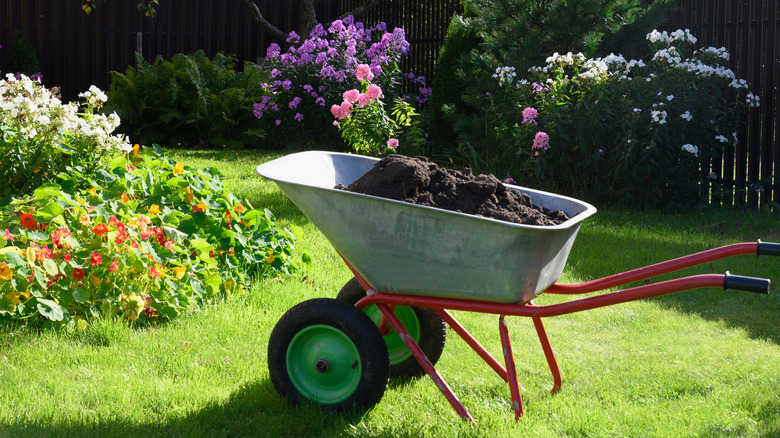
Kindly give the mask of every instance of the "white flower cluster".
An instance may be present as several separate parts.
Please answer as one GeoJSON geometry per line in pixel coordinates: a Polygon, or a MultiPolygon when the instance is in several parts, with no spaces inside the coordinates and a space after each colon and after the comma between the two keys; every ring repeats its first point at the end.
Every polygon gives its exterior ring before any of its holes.
{"type": "Polygon", "coordinates": [[[684,113],[680,115],[680,117],[687,121],[691,121],[693,118],[693,117],[690,113],[690,111],[685,111],[684,113]]]}
{"type": "Polygon", "coordinates": [[[503,86],[505,84],[511,84],[516,75],[514,67],[506,66],[502,67],[498,67],[492,77],[499,79],[499,86],[503,86]]]}
{"type": "Polygon", "coordinates": [[[689,29],[683,30],[679,29],[671,33],[671,34],[665,31],[661,32],[654,30],[647,35],[648,40],[653,43],[657,42],[672,43],[676,41],[689,42],[694,45],[698,40],[690,33],[689,29]]]}
{"type": "Polygon", "coordinates": [[[752,93],[748,92],[746,98],[746,102],[751,108],[755,108],[760,106],[760,100],[759,96],[755,95],[752,93]]]}
{"type": "Polygon", "coordinates": [[[5,80],[0,80],[0,125],[11,129],[4,129],[7,141],[25,142],[34,140],[38,143],[49,144],[70,144],[74,141],[93,144],[96,152],[100,153],[118,150],[128,152],[133,148],[126,142],[124,136],[111,136],[121,121],[115,113],[110,115],[93,114],[93,110],[106,102],[106,95],[96,87],[91,87],[89,92],[79,95],[87,99],[86,113],[79,113],[79,106],[75,103],[64,104],[47,89],[37,82],[23,75],[18,78],[12,74],[8,74],[5,80]]]}
{"type": "Polygon", "coordinates": [[[698,157],[698,153],[699,151],[697,146],[690,144],[686,144],[682,146],[682,150],[687,152],[697,157],[698,157]]]}
{"type": "Polygon", "coordinates": [[[667,122],[666,123],[667,112],[662,110],[652,110],[651,113],[651,118],[653,122],[660,124],[666,124],[667,122]]]}
{"type": "Polygon", "coordinates": [[[703,54],[710,54],[725,61],[727,61],[731,58],[726,47],[714,48],[716,47],[706,47],[694,52],[694,55],[703,54]]]}

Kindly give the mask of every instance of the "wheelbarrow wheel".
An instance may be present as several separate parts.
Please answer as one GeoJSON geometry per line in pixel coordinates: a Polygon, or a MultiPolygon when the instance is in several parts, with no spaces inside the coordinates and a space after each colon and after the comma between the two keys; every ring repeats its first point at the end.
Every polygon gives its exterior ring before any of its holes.
{"type": "Polygon", "coordinates": [[[339,413],[363,413],[380,401],[388,385],[389,369],[388,353],[378,329],[370,319],[356,308],[340,301],[326,298],[305,301],[288,310],[277,323],[270,336],[268,347],[268,365],[271,380],[277,391],[294,404],[309,402],[319,406],[322,410],[339,413]]]}
{"type": "MultiPolygon", "coordinates": [[[[446,342],[446,322],[432,309],[398,305],[393,312],[434,366],[441,356],[446,342]]],[[[391,377],[417,377],[427,374],[400,337],[392,327],[388,327],[390,331],[384,337],[389,356],[391,377]]],[[[346,283],[338,294],[337,299],[353,305],[366,296],[366,292],[357,279],[354,277],[346,283]]],[[[378,327],[383,315],[376,305],[370,305],[364,311],[378,327]]]]}

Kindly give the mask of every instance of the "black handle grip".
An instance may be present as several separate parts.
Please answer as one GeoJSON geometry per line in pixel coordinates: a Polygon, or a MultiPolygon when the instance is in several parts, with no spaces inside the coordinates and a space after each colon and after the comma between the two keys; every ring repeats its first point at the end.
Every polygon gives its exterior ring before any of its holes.
{"type": "Polygon", "coordinates": [[[757,255],[761,256],[762,255],[776,256],[780,256],[780,243],[766,242],[761,242],[759,239],[757,246],[757,255]]]}
{"type": "Polygon", "coordinates": [[[739,290],[767,294],[769,293],[771,282],[769,279],[736,275],[732,275],[727,271],[724,278],[724,290],[739,290]]]}

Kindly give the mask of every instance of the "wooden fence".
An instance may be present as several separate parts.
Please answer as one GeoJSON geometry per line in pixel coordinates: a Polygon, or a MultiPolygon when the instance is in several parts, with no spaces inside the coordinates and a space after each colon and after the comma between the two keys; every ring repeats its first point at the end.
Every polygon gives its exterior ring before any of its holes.
{"type": "Polygon", "coordinates": [[[738,78],[746,79],[750,85],[749,91],[760,97],[760,106],[742,114],[737,145],[726,150],[722,158],[714,163],[714,171],[726,181],[733,182],[733,191],[714,197],[713,202],[755,207],[771,201],[780,202],[780,182],[775,175],[780,173],[780,112],[778,108],[778,96],[780,77],[779,37],[780,13],[777,0],[679,0],[679,9],[669,20],[667,29],[688,28],[698,39],[697,46],[726,47],[731,55],[728,65],[738,78]]]}
{"type": "MultiPolygon", "coordinates": [[[[157,17],[149,18],[136,10],[136,0],[109,0],[101,3],[90,16],[81,11],[81,0],[0,0],[0,72],[3,67],[7,51],[13,44],[15,32],[22,31],[26,40],[35,48],[45,83],[61,87],[64,99],[70,100],[93,84],[108,89],[111,71],[122,71],[134,63],[134,53],[139,50],[147,61],[160,56],[168,59],[177,53],[189,53],[201,49],[211,56],[220,51],[235,54],[239,61],[257,61],[273,39],[259,28],[243,2],[236,0],[161,0],[157,17]]],[[[779,0],[679,0],[679,9],[670,19],[666,29],[689,28],[698,39],[698,46],[725,46],[731,54],[730,67],[738,77],[750,81],[750,91],[761,98],[761,106],[744,114],[738,135],[739,142],[714,163],[714,170],[725,180],[733,183],[734,191],[714,198],[715,203],[758,206],[770,201],[780,202],[780,188],[774,175],[780,172],[780,112],[778,108],[778,85],[780,74],[779,0]]],[[[403,69],[432,78],[435,62],[451,16],[461,9],[459,0],[394,0],[384,3],[360,19],[369,26],[382,20],[392,27],[403,27],[412,47],[403,69]]],[[[267,0],[258,2],[266,19],[284,31],[294,29],[297,18],[297,0],[267,0]]],[[[360,4],[365,0],[315,0],[319,21],[328,22],[360,4]]]]}

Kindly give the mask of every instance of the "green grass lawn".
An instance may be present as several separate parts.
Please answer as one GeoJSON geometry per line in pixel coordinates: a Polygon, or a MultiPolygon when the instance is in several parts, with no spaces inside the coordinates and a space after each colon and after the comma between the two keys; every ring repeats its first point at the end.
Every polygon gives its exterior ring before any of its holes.
{"type": "MultiPolygon", "coordinates": [[[[266,152],[173,152],[190,166],[220,168],[231,191],[274,212],[280,225],[300,227],[299,246],[313,256],[313,269],[298,277],[254,284],[249,293],[206,306],[203,311],[155,328],[130,329],[112,320],[96,321],[82,335],[35,333],[19,328],[0,328],[0,436],[462,436],[597,436],[780,436],[780,302],[777,292],[780,281],[780,260],[767,257],[741,256],[685,270],[682,274],[726,272],[772,278],[774,286],[770,296],[713,289],[696,290],[547,319],[545,323],[563,375],[563,387],[557,395],[549,395],[552,379],[529,319],[508,318],[520,383],[524,386],[525,415],[517,424],[513,419],[509,387],[452,332],[437,368],[477,421],[475,425],[462,422],[428,377],[410,381],[392,382],[379,405],[359,419],[322,414],[312,407],[292,407],[277,395],[269,379],[266,360],[268,337],[277,320],[292,306],[309,298],[334,296],[351,275],[327,241],[274,186],[254,174],[256,165],[271,158],[266,152]]],[[[604,209],[583,224],[561,281],[584,281],[730,243],[755,240],[780,241],[780,216],[765,212],[707,209],[672,215],[604,209]]],[[[496,356],[501,358],[497,316],[457,312],[456,316],[496,356]]],[[[556,302],[567,298],[542,294],[537,304],[556,302]]]]}

